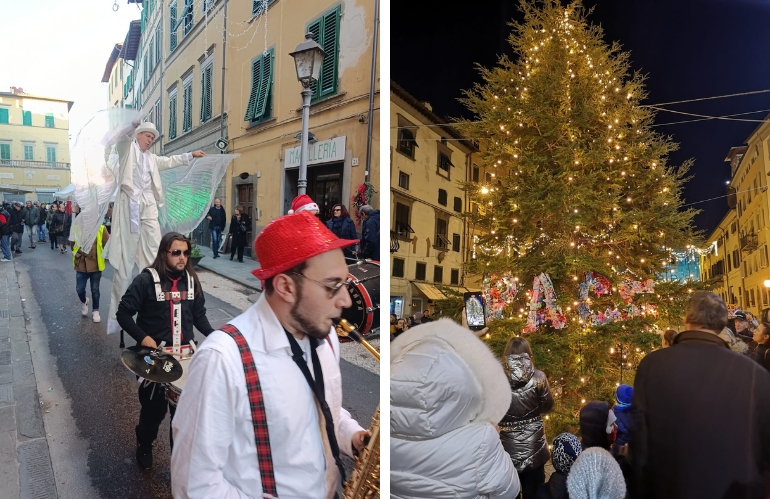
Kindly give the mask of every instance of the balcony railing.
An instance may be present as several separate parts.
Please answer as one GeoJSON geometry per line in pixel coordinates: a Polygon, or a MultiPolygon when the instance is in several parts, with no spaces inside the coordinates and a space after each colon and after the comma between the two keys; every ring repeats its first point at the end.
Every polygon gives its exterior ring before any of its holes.
{"type": "Polygon", "coordinates": [[[12,167],[33,168],[63,169],[70,169],[70,163],[56,162],[28,161],[20,160],[0,160],[0,166],[12,167]]]}
{"type": "Polygon", "coordinates": [[[390,233],[390,252],[393,253],[398,251],[400,247],[400,245],[397,234],[396,232],[391,230],[390,233]]]}
{"type": "Polygon", "coordinates": [[[740,238],[740,244],[742,252],[752,252],[758,248],[758,236],[755,234],[748,234],[740,238]]]}

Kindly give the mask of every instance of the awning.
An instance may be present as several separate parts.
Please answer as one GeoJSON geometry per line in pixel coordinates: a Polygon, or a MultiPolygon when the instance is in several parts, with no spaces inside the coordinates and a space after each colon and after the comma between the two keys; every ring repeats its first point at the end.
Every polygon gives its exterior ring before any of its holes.
{"type": "Polygon", "coordinates": [[[69,184],[68,186],[60,190],[53,193],[54,197],[61,200],[70,200],[74,194],[75,187],[74,184],[69,184]]]}
{"type": "Polygon", "coordinates": [[[445,295],[434,286],[430,284],[423,283],[419,283],[415,282],[414,284],[418,289],[421,293],[431,300],[443,300],[447,298],[445,295]]]}
{"type": "Polygon", "coordinates": [[[0,184],[0,192],[8,193],[13,194],[17,194],[34,193],[37,191],[33,188],[31,188],[24,186],[20,186],[4,184],[0,184]]]}

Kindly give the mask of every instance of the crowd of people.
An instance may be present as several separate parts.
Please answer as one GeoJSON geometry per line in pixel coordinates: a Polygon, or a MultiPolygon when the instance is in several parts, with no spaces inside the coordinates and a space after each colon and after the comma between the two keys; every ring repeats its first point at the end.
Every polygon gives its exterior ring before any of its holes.
{"type": "Polygon", "coordinates": [[[14,254],[18,255],[23,253],[22,249],[25,234],[29,241],[28,249],[36,249],[38,243],[50,240],[51,250],[59,248],[61,254],[65,254],[65,249],[69,244],[69,235],[73,217],[77,215],[77,207],[68,201],[56,201],[49,203],[28,200],[24,205],[17,201],[13,202],[3,201],[0,211],[0,248],[2,252],[1,262],[11,262],[14,254]]]}
{"type": "Polygon", "coordinates": [[[391,315],[391,420],[391,490],[393,497],[489,497],[535,499],[767,498],[770,493],[770,353],[770,322],[757,321],[749,312],[739,311],[730,316],[721,298],[712,292],[696,292],[686,306],[684,332],[668,331],[663,336],[664,347],[643,357],[632,386],[621,384],[616,388],[613,404],[598,400],[583,403],[578,415],[579,435],[564,433],[557,435],[549,449],[543,418],[555,405],[544,373],[536,369],[532,351],[525,337],[512,337],[498,360],[474,334],[446,318],[410,329],[405,320],[391,315]],[[547,481],[545,467],[550,459],[554,469],[547,481]]]}

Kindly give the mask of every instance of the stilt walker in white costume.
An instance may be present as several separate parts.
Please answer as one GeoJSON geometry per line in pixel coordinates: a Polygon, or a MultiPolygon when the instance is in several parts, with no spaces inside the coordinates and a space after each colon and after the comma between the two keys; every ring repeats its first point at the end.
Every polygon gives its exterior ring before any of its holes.
{"type": "Polygon", "coordinates": [[[109,249],[109,262],[114,268],[108,326],[108,333],[117,333],[120,329],[115,316],[117,309],[123,295],[133,279],[133,270],[135,263],[141,269],[149,267],[156,257],[161,237],[158,207],[165,203],[163,189],[159,174],[160,171],[190,164],[193,158],[205,157],[205,153],[200,151],[167,157],[157,156],[148,150],[159,134],[154,124],[149,122],[138,124],[133,134],[135,140],[130,140],[128,133],[119,138],[116,145],[119,162],[118,195],[113,209],[112,228],[112,237],[113,243],[109,249]]]}
{"type": "Polygon", "coordinates": [[[239,155],[220,154],[208,156],[201,150],[168,157],[155,155],[148,150],[160,134],[153,123],[143,122],[141,113],[132,109],[112,108],[96,113],[77,134],[71,153],[75,202],[82,208],[79,216],[74,220],[70,237],[84,252],[88,252],[108,210],[110,202],[114,200],[112,216],[112,235],[103,253],[114,269],[107,333],[115,333],[121,330],[114,316],[122,297],[131,282],[134,264],[141,270],[151,265],[157,253],[162,235],[169,232],[191,233],[205,217],[228,164],[239,155]]]}

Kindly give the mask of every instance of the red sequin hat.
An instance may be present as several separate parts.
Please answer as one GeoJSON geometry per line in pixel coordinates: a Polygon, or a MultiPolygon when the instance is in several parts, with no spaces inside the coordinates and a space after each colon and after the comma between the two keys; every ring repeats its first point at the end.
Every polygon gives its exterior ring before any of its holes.
{"type": "Polygon", "coordinates": [[[359,241],[353,240],[339,239],[314,215],[306,211],[280,217],[273,220],[263,229],[254,241],[254,251],[262,267],[251,271],[253,275],[263,281],[289,269],[315,256],[334,249],[338,249],[349,246],[359,241]]]}

